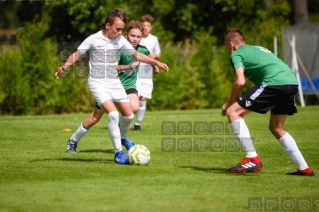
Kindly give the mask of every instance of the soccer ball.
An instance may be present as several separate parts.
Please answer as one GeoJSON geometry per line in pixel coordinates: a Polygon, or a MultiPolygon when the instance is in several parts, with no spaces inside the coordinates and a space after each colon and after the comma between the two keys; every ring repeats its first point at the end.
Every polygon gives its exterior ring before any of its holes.
{"type": "Polygon", "coordinates": [[[135,144],[134,146],[130,148],[128,152],[128,156],[130,164],[142,165],[147,164],[150,160],[150,152],[146,146],[139,144],[135,144]]]}

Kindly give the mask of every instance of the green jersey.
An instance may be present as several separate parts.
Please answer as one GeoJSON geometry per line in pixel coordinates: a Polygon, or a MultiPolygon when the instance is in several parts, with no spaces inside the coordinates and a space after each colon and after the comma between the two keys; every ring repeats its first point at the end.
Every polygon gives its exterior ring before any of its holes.
{"type": "MultiPolygon", "coordinates": [[[[133,69],[120,72],[119,73],[119,78],[125,90],[132,88],[136,88],[136,84],[138,71],[138,66],[133,69]]],[[[119,54],[119,60],[118,64],[121,65],[127,65],[131,64],[136,61],[135,60],[133,57],[121,51],[119,54]]],[[[139,45],[138,45],[136,50],[139,52],[148,56],[150,54],[146,47],[139,45]]]]}
{"type": "Polygon", "coordinates": [[[236,50],[231,54],[231,61],[234,71],[243,66],[245,76],[256,85],[298,85],[298,83],[294,73],[287,65],[274,54],[267,49],[263,47],[258,46],[242,45],[236,50]]]}

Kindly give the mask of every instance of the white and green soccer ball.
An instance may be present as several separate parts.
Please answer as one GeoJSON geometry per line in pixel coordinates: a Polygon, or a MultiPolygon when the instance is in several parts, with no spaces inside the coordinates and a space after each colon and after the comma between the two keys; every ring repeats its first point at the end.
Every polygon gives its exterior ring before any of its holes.
{"type": "Polygon", "coordinates": [[[141,165],[148,164],[150,160],[150,152],[146,146],[139,144],[135,144],[134,146],[130,148],[128,152],[128,156],[130,164],[141,165]]]}

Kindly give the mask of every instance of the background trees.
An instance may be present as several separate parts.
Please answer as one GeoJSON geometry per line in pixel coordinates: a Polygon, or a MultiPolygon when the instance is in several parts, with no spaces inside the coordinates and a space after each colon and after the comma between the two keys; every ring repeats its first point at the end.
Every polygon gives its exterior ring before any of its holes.
{"type": "MultiPolygon", "coordinates": [[[[161,44],[162,52],[161,60],[167,62],[170,67],[170,72],[157,75],[154,79],[155,86],[153,98],[149,103],[150,109],[187,109],[220,107],[228,97],[233,78],[233,73],[229,63],[229,57],[226,53],[223,46],[223,38],[226,31],[234,27],[244,30],[249,44],[262,45],[273,51],[273,37],[277,35],[280,58],[281,32],[280,27],[285,25],[319,21],[319,0],[305,1],[307,0],[198,0],[116,0],[88,0],[84,1],[70,0],[58,1],[2,1],[0,9],[0,29],[9,29],[13,32],[18,34],[17,39],[19,46],[7,45],[0,45],[0,53],[1,57],[0,66],[3,70],[0,75],[0,113],[21,114],[36,114],[86,111],[90,111],[94,102],[86,87],[86,81],[87,67],[84,59],[72,67],[69,73],[58,81],[54,79],[53,74],[57,67],[62,64],[65,57],[76,49],[79,43],[89,35],[104,27],[104,19],[107,12],[114,7],[121,7],[128,13],[130,20],[137,19],[142,15],[148,13],[152,15],[155,19],[152,33],[158,36],[161,44]]],[[[2,30],[0,34],[0,40],[6,38],[6,31],[2,30]]]]}

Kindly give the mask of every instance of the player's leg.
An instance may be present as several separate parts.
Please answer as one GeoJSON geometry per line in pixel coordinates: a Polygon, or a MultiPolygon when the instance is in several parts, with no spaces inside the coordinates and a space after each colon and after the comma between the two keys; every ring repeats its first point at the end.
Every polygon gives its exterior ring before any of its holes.
{"type": "Polygon", "coordinates": [[[128,93],[128,97],[132,108],[133,113],[135,114],[139,109],[139,100],[138,95],[134,93],[130,93],[129,95],[128,93]]]}
{"type": "Polygon", "coordinates": [[[249,130],[243,118],[246,114],[247,115],[250,111],[242,107],[236,102],[232,106],[228,108],[226,114],[234,133],[242,148],[245,153],[245,157],[239,164],[235,166],[230,168],[229,171],[235,173],[243,173],[249,171],[257,172],[262,170],[262,165],[260,160],[257,154],[254,146],[253,141],[250,135],[249,130]]]}
{"type": "Polygon", "coordinates": [[[151,99],[152,95],[153,86],[153,82],[152,81],[144,82],[138,81],[136,85],[137,85],[137,89],[139,94],[139,108],[136,114],[136,121],[134,125],[134,130],[136,130],[140,131],[141,129],[141,124],[144,118],[146,110],[147,103],[147,99],[151,99]]]}
{"type": "Polygon", "coordinates": [[[112,100],[106,100],[101,106],[106,112],[108,116],[108,123],[107,128],[108,126],[108,132],[113,145],[115,154],[114,159],[115,162],[119,164],[129,164],[128,159],[126,158],[122,149],[121,138],[120,130],[118,125],[119,121],[119,114],[112,100]]]}
{"type": "Polygon", "coordinates": [[[290,174],[297,175],[314,176],[313,171],[308,166],[294,139],[288,132],[284,130],[284,123],[289,113],[291,115],[297,112],[295,105],[294,97],[297,91],[297,85],[292,90],[289,85],[283,89],[291,90],[290,95],[286,98],[283,97],[283,101],[271,110],[269,125],[269,129],[274,136],[278,139],[284,150],[294,162],[298,167],[298,172],[287,173],[290,174]]]}
{"type": "Polygon", "coordinates": [[[81,138],[88,132],[90,128],[96,124],[100,119],[103,116],[104,112],[101,108],[95,107],[95,108],[91,114],[81,123],[79,127],[76,131],[67,142],[67,147],[66,151],[69,153],[76,153],[76,151],[77,145],[81,138]]]}
{"type": "Polygon", "coordinates": [[[146,109],[146,102],[147,102],[145,97],[141,96],[140,95],[139,102],[139,108],[136,114],[136,121],[134,125],[134,130],[140,131],[141,129],[141,123],[143,120],[145,115],[146,109]]]}
{"type": "Polygon", "coordinates": [[[128,132],[129,132],[134,116],[130,102],[126,101],[128,102],[115,102],[115,103],[119,110],[121,114],[119,116],[119,122],[120,130],[121,142],[124,147],[128,150],[134,145],[127,137],[128,132]]]}
{"type": "Polygon", "coordinates": [[[128,158],[127,160],[122,149],[121,140],[120,130],[118,125],[119,121],[119,114],[113,102],[118,97],[117,101],[129,101],[126,94],[119,79],[117,83],[113,83],[111,87],[105,82],[101,81],[95,81],[93,80],[88,82],[88,86],[98,105],[107,113],[108,117],[108,122],[107,126],[109,135],[114,148],[115,155],[114,157],[114,161],[119,164],[129,164],[128,158]]]}

